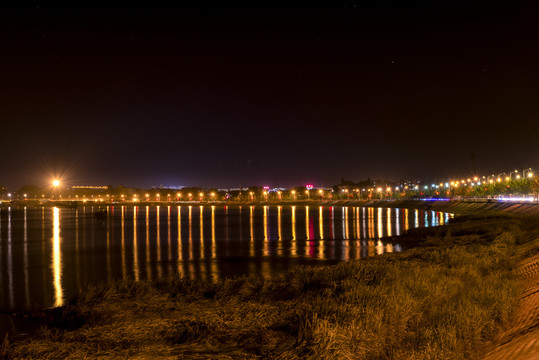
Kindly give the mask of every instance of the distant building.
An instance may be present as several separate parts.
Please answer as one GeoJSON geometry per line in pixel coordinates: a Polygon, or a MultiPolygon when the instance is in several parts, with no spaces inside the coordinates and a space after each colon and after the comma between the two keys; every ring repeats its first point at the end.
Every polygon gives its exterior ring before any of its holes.
{"type": "Polygon", "coordinates": [[[76,186],[72,186],[71,189],[74,190],[108,190],[109,188],[109,186],[98,186],[82,185],[78,185],[76,186]]]}
{"type": "Polygon", "coordinates": [[[180,190],[184,188],[186,187],[181,185],[173,186],[175,185],[169,186],[160,185],[158,186],[154,186],[153,185],[152,190],[180,190]]]}

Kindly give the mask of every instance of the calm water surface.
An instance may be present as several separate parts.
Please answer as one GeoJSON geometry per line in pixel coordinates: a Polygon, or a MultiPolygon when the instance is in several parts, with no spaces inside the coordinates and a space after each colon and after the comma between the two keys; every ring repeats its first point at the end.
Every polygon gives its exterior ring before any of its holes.
{"type": "Polygon", "coordinates": [[[324,264],[361,258],[406,249],[396,237],[388,241],[379,238],[399,235],[411,228],[444,225],[453,214],[430,211],[355,207],[259,206],[230,207],[226,206],[183,206],[138,206],[83,207],[76,209],[41,207],[4,207],[0,209],[0,310],[31,309],[62,305],[82,287],[88,284],[105,282],[125,278],[140,280],[179,275],[213,281],[220,277],[229,277],[247,274],[279,274],[298,264],[324,264]],[[96,216],[100,210],[107,213],[96,216]]]}

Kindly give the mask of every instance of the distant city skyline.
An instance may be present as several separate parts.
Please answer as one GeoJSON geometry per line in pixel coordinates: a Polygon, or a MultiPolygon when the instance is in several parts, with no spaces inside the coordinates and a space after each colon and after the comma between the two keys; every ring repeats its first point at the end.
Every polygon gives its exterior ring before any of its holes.
{"type": "MultiPolygon", "coordinates": [[[[470,176],[453,176],[445,178],[438,177],[434,179],[423,179],[419,178],[401,179],[380,179],[368,177],[364,179],[355,180],[342,178],[337,182],[330,184],[319,184],[307,183],[305,184],[291,183],[287,185],[270,185],[269,183],[257,184],[245,184],[224,186],[218,184],[214,184],[207,186],[203,186],[199,184],[181,185],[167,185],[163,184],[147,186],[132,186],[124,184],[116,184],[108,183],[106,186],[104,182],[94,184],[75,182],[64,177],[52,177],[44,184],[26,184],[16,187],[8,188],[9,191],[15,191],[27,187],[50,188],[59,188],[78,190],[107,190],[113,188],[119,188],[123,187],[128,188],[172,190],[180,190],[188,188],[219,189],[219,190],[242,189],[247,189],[254,186],[267,190],[272,189],[285,189],[301,187],[312,189],[330,188],[337,185],[342,185],[359,184],[363,182],[394,184],[421,184],[421,186],[433,186],[448,187],[456,183],[466,184],[474,186],[479,184],[496,183],[514,180],[536,178],[539,172],[539,170],[531,168],[527,168],[519,170],[511,170],[494,174],[487,173],[483,174],[478,173],[470,176]]],[[[6,190],[6,188],[0,188],[0,190],[6,190]]]]}

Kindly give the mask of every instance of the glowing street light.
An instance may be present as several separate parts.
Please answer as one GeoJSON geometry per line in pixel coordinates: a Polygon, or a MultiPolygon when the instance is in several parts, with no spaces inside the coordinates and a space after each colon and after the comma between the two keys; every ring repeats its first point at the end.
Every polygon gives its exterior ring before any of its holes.
{"type": "MultiPolygon", "coordinates": [[[[60,185],[60,180],[58,179],[53,179],[52,184],[52,185],[55,190],[57,197],[58,195],[58,189],[60,185]]],[[[53,196],[54,198],[54,195],[53,196]]]]}

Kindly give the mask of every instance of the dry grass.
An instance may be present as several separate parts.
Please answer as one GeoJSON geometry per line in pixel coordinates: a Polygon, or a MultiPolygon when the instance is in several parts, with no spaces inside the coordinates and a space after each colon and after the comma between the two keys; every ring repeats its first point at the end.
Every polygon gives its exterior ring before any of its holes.
{"type": "Polygon", "coordinates": [[[247,359],[461,359],[469,357],[491,339],[509,321],[518,291],[513,271],[516,245],[527,238],[522,220],[505,215],[485,218],[461,218],[446,227],[417,230],[409,234],[408,238],[422,241],[418,247],[401,254],[389,254],[366,260],[348,262],[329,267],[303,267],[278,278],[245,277],[220,281],[216,283],[194,281],[187,279],[170,279],[153,282],[121,282],[106,286],[88,289],[65,306],[51,313],[48,327],[42,329],[35,338],[13,344],[6,341],[0,351],[3,358],[53,359],[68,358],[126,358],[247,359]]]}

